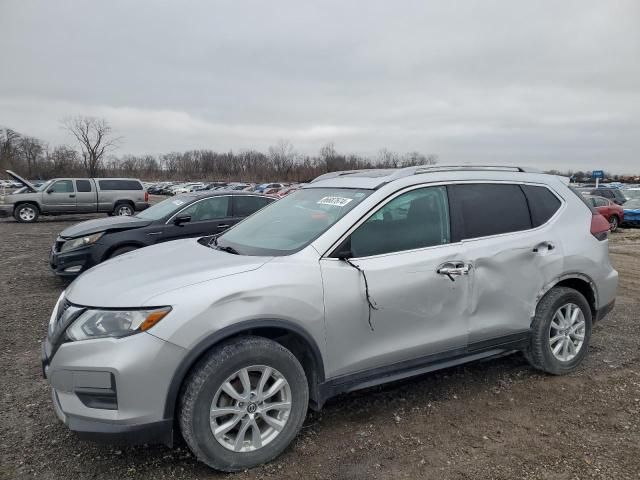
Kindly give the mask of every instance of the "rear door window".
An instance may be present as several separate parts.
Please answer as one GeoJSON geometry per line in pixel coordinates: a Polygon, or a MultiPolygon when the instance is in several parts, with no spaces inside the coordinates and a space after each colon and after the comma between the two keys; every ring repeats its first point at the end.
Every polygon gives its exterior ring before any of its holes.
{"type": "Polygon", "coordinates": [[[99,180],[98,182],[100,190],[107,191],[139,190],[143,190],[142,184],[136,180],[99,180]]]}
{"type": "Polygon", "coordinates": [[[78,192],[90,192],[92,191],[91,182],[88,180],[76,180],[76,187],[78,192]]]}
{"type": "Polygon", "coordinates": [[[457,240],[471,239],[526,230],[532,228],[532,222],[526,197],[519,185],[511,184],[456,184],[449,187],[451,207],[456,229],[457,240]]]}
{"type": "Polygon", "coordinates": [[[233,217],[245,217],[254,213],[273,201],[273,199],[262,197],[248,195],[246,196],[243,195],[233,196],[233,217]]]}

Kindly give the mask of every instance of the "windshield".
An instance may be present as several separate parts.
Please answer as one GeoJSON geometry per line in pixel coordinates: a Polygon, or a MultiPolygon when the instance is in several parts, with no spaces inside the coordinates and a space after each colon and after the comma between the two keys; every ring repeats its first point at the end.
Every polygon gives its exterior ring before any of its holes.
{"type": "Polygon", "coordinates": [[[624,208],[627,209],[640,209],[640,198],[634,198],[629,200],[624,204],[624,208]]]}
{"type": "Polygon", "coordinates": [[[45,190],[50,186],[53,181],[54,180],[49,180],[39,186],[37,186],[33,185],[37,188],[35,189],[40,192],[45,190]]]}
{"type": "Polygon", "coordinates": [[[313,188],[298,191],[266,207],[240,223],[218,238],[217,244],[222,247],[231,247],[242,255],[286,255],[302,249],[322,234],[372,192],[368,190],[325,188],[313,188]]]}
{"type": "Polygon", "coordinates": [[[164,200],[134,215],[138,218],[149,220],[158,220],[170,215],[177,210],[188,204],[192,197],[185,197],[179,196],[164,200]]]}

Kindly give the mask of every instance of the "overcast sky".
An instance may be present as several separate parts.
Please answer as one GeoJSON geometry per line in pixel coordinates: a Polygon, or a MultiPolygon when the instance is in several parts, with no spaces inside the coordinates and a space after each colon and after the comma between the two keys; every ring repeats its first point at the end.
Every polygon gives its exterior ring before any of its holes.
{"type": "Polygon", "coordinates": [[[65,116],[81,114],[105,117],[124,139],[118,153],[159,153],[197,148],[221,150],[254,148],[264,150],[281,138],[290,140],[300,153],[315,153],[325,142],[333,141],[340,152],[372,154],[384,147],[401,152],[415,150],[438,155],[442,163],[471,162],[512,163],[548,168],[602,168],[621,173],[640,170],[640,0],[506,1],[300,1],[56,1],[0,0],[0,125],[42,138],[53,144],[73,142],[59,126],[65,116]]]}

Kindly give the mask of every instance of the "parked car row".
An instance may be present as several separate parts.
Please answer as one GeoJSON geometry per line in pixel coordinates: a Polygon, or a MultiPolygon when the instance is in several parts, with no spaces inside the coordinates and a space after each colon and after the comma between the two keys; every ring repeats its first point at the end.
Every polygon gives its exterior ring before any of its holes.
{"type": "Polygon", "coordinates": [[[269,195],[274,195],[280,198],[299,189],[304,184],[276,183],[269,183],[259,184],[243,182],[229,182],[216,181],[212,182],[160,182],[147,185],[147,191],[152,194],[161,195],[174,195],[199,191],[217,191],[221,190],[242,191],[261,193],[269,195]]]}
{"type": "Polygon", "coordinates": [[[324,175],[277,201],[267,194],[271,184],[260,187],[263,193],[223,191],[178,194],[132,217],[88,221],[64,230],[52,249],[52,267],[59,273],[79,273],[92,264],[61,295],[52,312],[41,358],[44,375],[53,389],[52,400],[59,418],[82,437],[119,442],[172,444],[176,428],[197,459],[216,469],[236,472],[274,459],[289,445],[301,429],[309,407],[317,410],[336,395],[465,363],[521,351],[533,367],[556,376],[574,371],[586,357],[594,324],[606,317],[615,304],[618,276],[608,258],[609,223],[590,199],[569,188],[562,178],[515,167],[434,166],[387,170],[337,172],[324,175]]]}

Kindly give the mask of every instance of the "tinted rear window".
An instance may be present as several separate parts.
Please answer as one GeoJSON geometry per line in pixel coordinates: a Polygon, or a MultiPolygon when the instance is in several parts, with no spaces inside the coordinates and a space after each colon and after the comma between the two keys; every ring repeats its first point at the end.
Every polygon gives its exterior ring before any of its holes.
{"type": "Polygon", "coordinates": [[[248,195],[249,196],[237,196],[233,197],[233,217],[245,217],[251,215],[265,206],[273,200],[268,198],[248,195]]]}
{"type": "Polygon", "coordinates": [[[469,239],[525,230],[532,228],[531,218],[526,198],[520,186],[507,184],[463,184],[450,186],[450,200],[452,204],[452,214],[456,216],[455,224],[458,230],[457,235],[460,240],[469,239]]]}
{"type": "Polygon", "coordinates": [[[76,187],[78,192],[90,192],[92,191],[91,182],[88,180],[76,180],[76,187]]]}
{"type": "Polygon", "coordinates": [[[100,189],[104,191],[115,190],[143,190],[142,184],[135,180],[99,180],[98,182],[100,189]]]}
{"type": "Polygon", "coordinates": [[[521,185],[528,201],[533,226],[537,227],[547,222],[561,206],[560,200],[547,188],[541,186],[521,185]]]}

